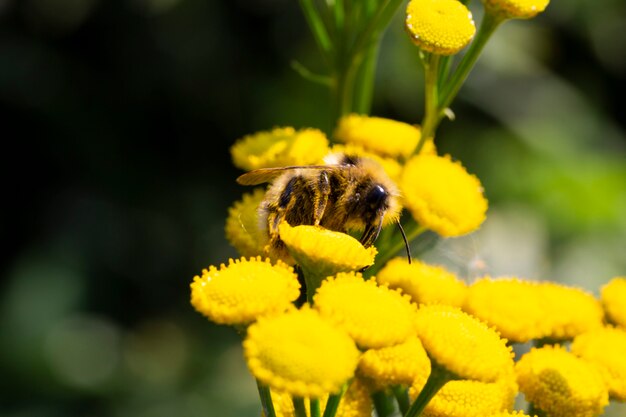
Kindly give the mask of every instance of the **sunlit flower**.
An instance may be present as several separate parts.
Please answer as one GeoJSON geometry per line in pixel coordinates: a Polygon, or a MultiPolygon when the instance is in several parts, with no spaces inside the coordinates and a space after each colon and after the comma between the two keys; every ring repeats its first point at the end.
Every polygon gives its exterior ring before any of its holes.
{"type": "Polygon", "coordinates": [[[503,411],[493,414],[487,415],[484,417],[532,417],[519,410],[517,411],[503,411]]]}
{"type": "Polygon", "coordinates": [[[225,231],[226,237],[230,244],[238,251],[241,256],[255,256],[263,254],[267,239],[266,233],[260,230],[259,226],[258,209],[261,202],[264,198],[265,192],[262,188],[258,188],[251,193],[247,193],[243,195],[242,199],[234,203],[229,209],[225,227],[225,231]]]}
{"type": "Polygon", "coordinates": [[[461,307],[464,301],[467,289],[466,285],[452,273],[440,266],[431,265],[415,260],[410,265],[405,258],[395,258],[388,262],[385,266],[377,275],[377,281],[382,284],[387,284],[391,288],[398,288],[410,296],[416,304],[442,304],[461,307]]]}
{"type": "Polygon", "coordinates": [[[406,206],[419,223],[445,237],[459,236],[476,230],[484,221],[487,208],[487,201],[483,195],[483,189],[479,180],[474,176],[469,174],[460,163],[452,161],[449,156],[423,155],[421,154],[410,159],[407,163],[400,182],[400,186],[404,196],[406,206]]]}
{"type": "Polygon", "coordinates": [[[316,311],[304,306],[301,310],[293,310],[281,315],[260,318],[257,322],[249,327],[246,338],[243,343],[244,352],[250,371],[256,378],[273,389],[286,392],[295,396],[318,398],[331,393],[338,393],[344,383],[353,376],[358,362],[359,352],[351,338],[344,332],[322,319],[316,311]]]}
{"type": "Polygon", "coordinates": [[[293,269],[280,261],[273,265],[266,258],[265,262],[258,257],[248,259],[230,260],[228,266],[222,264],[219,269],[213,266],[202,271],[202,276],[196,276],[191,284],[191,303],[195,309],[216,323],[234,325],[245,324],[256,320],[259,316],[283,312],[290,307],[292,302],[298,298],[300,286],[293,269]]]}
{"type": "Polygon", "coordinates": [[[572,353],[594,364],[600,371],[608,387],[611,398],[621,401],[626,401],[626,331],[618,328],[606,327],[582,334],[576,337],[573,342],[571,348],[572,353]]]}
{"type": "Polygon", "coordinates": [[[549,3],[549,0],[483,0],[483,3],[487,12],[503,18],[513,18],[526,19],[531,18],[544,11],[549,3]]]}
{"type": "Polygon", "coordinates": [[[360,273],[341,273],[324,281],[314,297],[314,305],[323,317],[333,322],[348,332],[361,348],[380,348],[401,343],[407,340],[414,330],[413,323],[415,308],[406,297],[397,292],[386,287],[377,285],[374,280],[364,281],[360,273]]]}
{"type": "Polygon", "coordinates": [[[442,367],[453,373],[460,378],[490,382],[496,381],[512,372],[513,361],[511,348],[506,345],[506,340],[500,338],[497,332],[479,320],[454,307],[439,305],[421,306],[418,311],[416,323],[418,328],[417,333],[430,358],[438,363],[442,367]]]}
{"type": "Polygon", "coordinates": [[[405,123],[385,118],[365,116],[355,114],[351,114],[341,118],[335,131],[334,135],[336,139],[346,144],[357,145],[361,146],[367,150],[383,156],[396,157],[409,157],[416,147],[419,141],[421,135],[418,127],[405,123]]]}
{"type": "Polygon", "coordinates": [[[614,277],[609,283],[602,287],[601,292],[601,300],[607,317],[611,322],[626,329],[626,277],[614,277]]]}
{"type": "Polygon", "coordinates": [[[581,359],[561,347],[548,345],[538,349],[533,347],[530,352],[522,356],[516,366],[517,379],[520,389],[528,400],[536,407],[552,417],[592,417],[600,415],[608,402],[608,391],[598,370],[592,364],[581,359]]]}
{"type": "Polygon", "coordinates": [[[415,381],[419,381],[423,386],[430,372],[430,361],[419,339],[412,337],[403,343],[393,346],[377,349],[371,349],[366,351],[361,357],[359,363],[357,372],[362,375],[370,379],[375,386],[379,389],[386,387],[400,384],[411,385],[415,381]]]}
{"type": "Polygon", "coordinates": [[[247,171],[261,168],[298,165],[308,165],[321,163],[324,157],[328,152],[328,140],[322,132],[316,129],[303,129],[297,131],[291,127],[277,128],[270,131],[264,131],[249,135],[237,141],[231,148],[231,153],[234,165],[247,171]]]}
{"type": "Polygon", "coordinates": [[[406,28],[414,43],[427,52],[442,55],[452,55],[464,48],[472,39],[475,33],[475,25],[470,11],[460,2],[456,0],[410,0],[406,12],[406,28]]]}

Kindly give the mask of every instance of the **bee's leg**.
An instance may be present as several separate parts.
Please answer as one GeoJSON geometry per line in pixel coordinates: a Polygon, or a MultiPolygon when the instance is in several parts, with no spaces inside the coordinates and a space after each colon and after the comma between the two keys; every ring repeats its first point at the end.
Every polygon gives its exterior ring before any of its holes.
{"type": "Polygon", "coordinates": [[[275,210],[272,211],[268,217],[268,229],[271,239],[278,238],[278,228],[281,222],[285,219],[287,211],[295,203],[296,197],[293,190],[296,189],[298,184],[305,181],[303,177],[299,176],[295,176],[288,181],[280,195],[275,210]]]}
{"type": "Polygon", "coordinates": [[[383,223],[384,213],[383,213],[374,221],[366,225],[363,235],[361,237],[360,241],[363,246],[368,247],[374,243],[378,237],[382,228],[383,223]]]}
{"type": "Polygon", "coordinates": [[[325,211],[328,202],[330,191],[330,183],[327,171],[322,171],[319,176],[318,180],[316,196],[314,203],[314,225],[319,225],[321,221],[325,211]]]}

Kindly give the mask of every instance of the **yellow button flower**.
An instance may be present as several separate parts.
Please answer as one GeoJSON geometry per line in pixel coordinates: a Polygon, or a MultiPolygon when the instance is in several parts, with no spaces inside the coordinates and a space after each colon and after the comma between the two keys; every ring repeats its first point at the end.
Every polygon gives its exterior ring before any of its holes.
{"type": "Polygon", "coordinates": [[[323,163],[323,157],[329,152],[328,140],[322,132],[316,129],[304,129],[296,131],[292,126],[284,128],[276,128],[270,131],[264,131],[249,135],[237,141],[231,148],[231,155],[235,166],[247,171],[262,168],[298,165],[307,165],[323,163]]]}
{"type": "Polygon", "coordinates": [[[395,291],[383,286],[378,286],[374,280],[365,281],[360,273],[341,273],[324,281],[318,290],[314,298],[314,305],[323,317],[335,323],[349,333],[361,348],[380,348],[401,343],[407,340],[414,331],[413,323],[415,308],[406,297],[395,291]]]}
{"type": "Polygon", "coordinates": [[[605,327],[600,329],[594,330],[580,335],[575,338],[572,344],[571,349],[572,353],[582,358],[595,365],[600,371],[608,387],[610,396],[615,399],[622,402],[626,401],[626,331],[618,328],[605,327]]]}
{"type": "Polygon", "coordinates": [[[510,18],[529,19],[544,11],[549,3],[549,0],[483,0],[483,3],[487,12],[503,18],[510,18]]]}
{"type": "Polygon", "coordinates": [[[243,195],[242,199],[234,203],[229,209],[225,227],[225,231],[226,237],[230,244],[238,251],[240,255],[248,257],[260,255],[264,253],[264,248],[267,243],[267,234],[259,229],[258,207],[265,197],[265,192],[262,188],[258,188],[251,193],[247,193],[243,195]]]}
{"type": "Polygon", "coordinates": [[[419,337],[430,358],[442,367],[453,373],[459,378],[492,382],[511,373],[513,364],[511,348],[506,345],[506,340],[500,338],[496,331],[490,328],[486,324],[454,307],[440,305],[423,306],[418,310],[416,323],[419,337]]]}
{"type": "Polygon", "coordinates": [[[607,317],[611,322],[626,329],[626,277],[614,277],[609,283],[602,287],[601,292],[601,300],[607,317]]]}
{"type": "Polygon", "coordinates": [[[395,258],[388,262],[385,266],[377,275],[377,281],[382,284],[387,284],[391,288],[398,288],[410,296],[416,304],[442,304],[459,307],[463,305],[467,290],[465,283],[443,267],[431,265],[415,260],[410,265],[405,258],[395,258]]]}
{"type": "Polygon", "coordinates": [[[430,372],[430,361],[419,339],[412,337],[403,343],[393,346],[377,349],[371,349],[366,351],[361,357],[359,363],[357,372],[370,380],[380,390],[390,386],[401,384],[410,385],[419,380],[423,386],[430,372]]]}
{"type": "Polygon", "coordinates": [[[315,310],[305,307],[300,310],[293,310],[285,314],[260,318],[257,322],[249,327],[246,338],[243,343],[245,357],[251,373],[260,381],[271,388],[300,397],[318,398],[331,393],[338,393],[342,387],[353,375],[358,362],[359,352],[353,341],[344,331],[337,328],[321,318],[315,310]]]}
{"type": "Polygon", "coordinates": [[[516,366],[517,379],[520,389],[528,400],[536,407],[552,417],[592,417],[601,415],[604,408],[608,403],[608,391],[598,370],[591,364],[575,356],[561,347],[555,346],[545,346],[539,349],[534,348],[528,353],[522,356],[516,366]]]}
{"type": "Polygon", "coordinates": [[[409,124],[385,118],[364,116],[355,114],[351,114],[341,118],[334,133],[335,138],[343,143],[361,146],[367,150],[383,156],[391,157],[395,158],[402,157],[406,158],[411,155],[418,143],[421,136],[419,128],[409,124]]]}
{"type": "Polygon", "coordinates": [[[410,0],[406,12],[406,28],[414,43],[425,51],[440,55],[450,55],[455,54],[469,44],[475,34],[476,28],[470,11],[460,2],[456,0],[410,0]]]}
{"type": "Polygon", "coordinates": [[[289,308],[299,295],[299,283],[293,269],[280,261],[273,265],[266,258],[265,262],[259,257],[248,259],[230,260],[228,266],[222,264],[219,269],[213,266],[208,269],[203,270],[202,276],[196,276],[191,284],[191,303],[196,310],[215,322],[220,324],[237,325],[250,323],[262,315],[273,314],[282,312],[289,308]]]}
{"type": "Polygon", "coordinates": [[[494,414],[488,415],[485,417],[532,417],[522,412],[524,411],[502,411],[494,414]]]}
{"type": "Polygon", "coordinates": [[[474,176],[469,174],[460,163],[451,161],[450,156],[420,155],[410,159],[407,163],[400,182],[400,186],[405,199],[405,205],[419,223],[445,237],[459,236],[477,230],[484,220],[487,207],[487,201],[483,195],[483,189],[479,180],[474,176]]]}

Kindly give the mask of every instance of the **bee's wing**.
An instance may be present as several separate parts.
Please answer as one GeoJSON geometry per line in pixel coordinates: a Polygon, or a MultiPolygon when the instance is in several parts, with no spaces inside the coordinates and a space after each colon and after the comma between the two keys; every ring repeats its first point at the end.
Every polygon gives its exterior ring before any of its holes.
{"type": "Polygon", "coordinates": [[[246,173],[238,177],[236,181],[240,184],[245,185],[257,185],[263,183],[268,182],[286,172],[297,169],[328,170],[338,169],[338,166],[328,165],[308,165],[306,166],[290,166],[270,168],[263,168],[254,170],[246,173]]]}

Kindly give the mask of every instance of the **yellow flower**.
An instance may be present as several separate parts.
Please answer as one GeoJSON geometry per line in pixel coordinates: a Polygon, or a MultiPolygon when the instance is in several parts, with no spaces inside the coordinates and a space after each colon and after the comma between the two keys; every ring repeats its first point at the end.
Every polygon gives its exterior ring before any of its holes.
{"type": "Polygon", "coordinates": [[[544,11],[549,3],[549,0],[483,0],[483,3],[487,12],[502,18],[510,18],[529,19],[544,11]]]}
{"type": "Polygon", "coordinates": [[[430,372],[430,361],[419,339],[412,337],[403,343],[393,346],[377,349],[371,349],[366,351],[361,357],[358,367],[357,373],[366,377],[380,390],[386,387],[400,384],[411,385],[415,381],[419,381],[423,386],[430,372]]]}
{"type": "Polygon", "coordinates": [[[406,158],[411,155],[418,143],[421,136],[419,128],[409,124],[385,118],[364,116],[355,114],[351,114],[341,118],[334,133],[335,138],[343,143],[361,146],[367,150],[383,156],[406,158]]]}
{"type": "Polygon", "coordinates": [[[420,155],[410,158],[405,167],[400,184],[405,200],[405,205],[419,223],[445,237],[459,236],[476,230],[484,221],[487,208],[487,201],[483,195],[483,190],[480,182],[475,176],[468,174],[460,163],[451,161],[450,156],[420,155]]]}
{"type": "Polygon", "coordinates": [[[237,141],[231,148],[231,153],[234,165],[247,171],[262,168],[296,165],[308,165],[322,163],[324,157],[328,152],[328,140],[322,132],[316,129],[303,129],[297,131],[291,127],[277,128],[270,131],[264,131],[249,135],[237,141]]]}
{"type": "Polygon", "coordinates": [[[416,304],[444,304],[459,307],[463,305],[467,290],[467,286],[452,273],[442,267],[431,265],[415,260],[410,265],[405,258],[395,258],[388,262],[382,270],[377,274],[377,281],[381,284],[387,284],[391,288],[398,288],[410,296],[416,304]]]}
{"type": "Polygon", "coordinates": [[[414,330],[413,323],[415,308],[406,297],[395,291],[383,286],[378,286],[374,280],[364,281],[362,275],[358,273],[341,273],[324,281],[318,290],[314,298],[314,305],[321,315],[346,330],[361,348],[380,348],[401,343],[407,340],[414,330]]]}
{"type": "Polygon", "coordinates": [[[359,352],[351,338],[344,332],[322,319],[316,311],[305,306],[300,310],[293,310],[281,315],[260,318],[257,322],[249,327],[246,338],[243,343],[244,352],[250,371],[257,379],[271,388],[300,397],[318,398],[331,393],[338,393],[342,387],[353,375],[358,362],[359,352]]]}
{"type": "Polygon", "coordinates": [[[298,298],[300,286],[293,269],[280,261],[273,265],[266,258],[265,262],[259,257],[248,259],[230,260],[228,266],[222,264],[219,269],[213,266],[208,269],[203,270],[202,276],[196,276],[191,284],[191,303],[195,309],[216,323],[232,325],[246,324],[256,320],[259,316],[283,312],[290,307],[292,302],[298,298]]]}
{"type": "Polygon", "coordinates": [[[337,273],[358,270],[373,264],[376,253],[375,247],[366,248],[357,240],[347,234],[329,230],[319,226],[303,225],[292,227],[284,221],[279,227],[279,234],[293,258],[303,269],[312,271],[317,275],[324,278],[337,273]]]}
{"type": "Polygon", "coordinates": [[[611,322],[624,328],[626,328],[626,301],[626,277],[614,277],[609,283],[602,287],[601,292],[601,300],[607,317],[611,322]]]}
{"type": "Polygon", "coordinates": [[[552,417],[593,417],[602,414],[604,408],[608,403],[608,391],[597,369],[591,364],[577,357],[558,346],[545,346],[539,349],[534,348],[528,353],[522,356],[516,366],[517,379],[520,389],[524,394],[527,400],[552,417]]]}
{"type": "Polygon", "coordinates": [[[402,170],[402,166],[396,159],[389,157],[384,157],[372,152],[365,150],[361,145],[349,144],[343,145],[334,145],[331,149],[331,153],[335,153],[351,155],[368,158],[373,160],[381,166],[390,179],[396,182],[399,180],[402,170]]]}
{"type": "Polygon", "coordinates": [[[626,401],[626,331],[618,328],[606,327],[582,334],[576,337],[573,342],[571,348],[572,353],[595,365],[601,373],[608,387],[610,396],[615,399],[622,402],[626,401]]]}
{"type": "Polygon", "coordinates": [[[440,55],[450,55],[455,54],[465,47],[472,39],[476,31],[471,12],[460,2],[456,0],[410,0],[406,12],[406,28],[414,43],[425,51],[440,55]]]}
{"type": "Polygon", "coordinates": [[[512,372],[513,361],[511,348],[506,345],[506,340],[500,338],[496,331],[490,328],[486,324],[454,307],[439,305],[421,306],[418,311],[416,323],[419,337],[430,358],[439,365],[461,378],[488,382],[492,382],[512,372]]]}
{"type": "Polygon", "coordinates": [[[261,188],[257,188],[251,193],[247,193],[243,195],[242,200],[236,202],[229,209],[225,227],[226,238],[233,247],[238,251],[241,256],[256,256],[264,253],[264,248],[267,242],[267,234],[259,229],[258,208],[265,195],[265,191],[261,188]]]}
{"type": "Polygon", "coordinates": [[[524,411],[502,411],[497,413],[488,415],[485,417],[532,417],[522,412],[524,411]]]}

